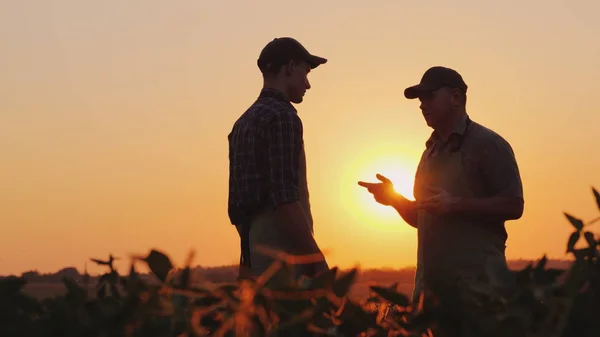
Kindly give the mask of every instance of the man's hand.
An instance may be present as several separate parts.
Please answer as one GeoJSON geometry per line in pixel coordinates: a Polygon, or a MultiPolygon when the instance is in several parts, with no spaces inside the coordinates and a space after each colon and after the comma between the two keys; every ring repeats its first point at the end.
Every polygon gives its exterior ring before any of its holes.
{"type": "Polygon", "coordinates": [[[417,227],[417,211],[415,202],[407,199],[403,196],[395,191],[392,182],[387,178],[380,174],[376,174],[376,178],[382,182],[380,183],[369,183],[361,181],[358,182],[359,185],[366,188],[374,197],[377,202],[383,205],[391,206],[396,210],[406,223],[415,228],[417,227]]]}
{"type": "Polygon", "coordinates": [[[394,204],[397,199],[399,195],[394,189],[392,182],[387,178],[382,175],[376,174],[377,179],[381,181],[381,183],[371,183],[360,181],[357,183],[361,186],[366,188],[374,197],[377,202],[383,205],[389,206],[394,204]]]}
{"type": "Polygon", "coordinates": [[[459,203],[459,198],[451,195],[443,189],[433,188],[429,190],[435,193],[433,196],[417,202],[417,207],[429,211],[433,213],[442,214],[447,214],[456,211],[458,207],[459,203]]]}

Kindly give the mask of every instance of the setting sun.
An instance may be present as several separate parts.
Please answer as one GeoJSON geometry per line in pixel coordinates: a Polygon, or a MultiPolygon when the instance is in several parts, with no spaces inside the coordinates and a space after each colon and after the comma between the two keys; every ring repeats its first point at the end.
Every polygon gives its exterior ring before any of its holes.
{"type": "MultiPolygon", "coordinates": [[[[391,180],[394,186],[394,190],[409,199],[414,200],[413,196],[414,174],[400,158],[385,157],[370,164],[360,175],[362,180],[374,182],[379,182],[375,176],[376,174],[380,174],[391,180]]],[[[360,201],[361,205],[365,205],[368,210],[372,212],[371,216],[379,216],[389,218],[391,215],[394,219],[398,217],[397,211],[390,207],[382,205],[376,202],[370,193],[359,193],[360,201]]]]}
{"type": "Polygon", "coordinates": [[[414,201],[413,191],[415,170],[418,162],[418,155],[415,149],[406,149],[396,146],[381,146],[367,150],[361,155],[356,157],[355,165],[352,165],[353,169],[347,173],[343,180],[354,180],[347,186],[352,186],[344,195],[343,201],[348,209],[363,222],[374,225],[380,229],[395,228],[403,221],[396,211],[391,207],[382,205],[376,202],[373,197],[366,189],[357,185],[357,181],[379,182],[375,175],[379,173],[392,181],[395,191],[414,201]]]}

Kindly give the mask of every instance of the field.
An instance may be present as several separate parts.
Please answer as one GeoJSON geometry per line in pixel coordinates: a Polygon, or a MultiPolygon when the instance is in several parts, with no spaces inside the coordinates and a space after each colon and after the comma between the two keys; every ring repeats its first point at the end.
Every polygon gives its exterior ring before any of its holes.
{"type": "MultiPolygon", "coordinates": [[[[414,268],[396,269],[366,269],[359,272],[357,278],[350,291],[350,296],[359,301],[363,301],[370,295],[370,291],[369,287],[373,285],[389,285],[397,283],[397,290],[402,293],[407,294],[411,294],[413,290],[414,281],[414,268]]],[[[24,286],[24,292],[38,299],[50,298],[57,296],[64,295],[67,291],[65,285],[61,282],[39,282],[33,281],[24,286]]],[[[227,282],[234,282],[237,271],[237,267],[233,266],[225,266],[205,269],[196,271],[215,283],[227,282]]],[[[534,262],[529,260],[508,260],[509,267],[513,270],[519,270],[534,262]]],[[[548,268],[567,269],[572,261],[556,260],[550,260],[548,263],[548,268]]]]}
{"type": "MultiPolygon", "coordinates": [[[[270,311],[285,322],[274,330],[290,336],[299,329],[308,329],[314,332],[331,332],[330,336],[355,336],[370,330],[376,336],[421,336],[435,326],[437,311],[427,311],[422,308],[410,309],[409,298],[413,288],[414,268],[398,270],[334,270],[312,281],[308,288],[291,289],[287,292],[279,293],[255,288],[236,282],[237,268],[233,266],[210,268],[186,268],[171,275],[172,264],[166,255],[153,250],[145,260],[152,272],[148,274],[131,273],[118,276],[110,271],[99,277],[80,275],[70,267],[51,275],[37,275],[30,272],[21,279],[29,278],[34,282],[20,283],[18,278],[4,278],[0,293],[7,297],[0,305],[0,311],[6,310],[0,320],[0,333],[12,336],[161,336],[238,336],[234,326],[252,324],[242,336],[264,336],[275,322],[263,315],[270,311]],[[241,321],[240,310],[242,292],[250,290],[256,291],[252,306],[256,308],[244,314],[249,316],[241,321]],[[12,292],[20,289],[25,294],[37,299],[49,313],[45,320],[39,320],[38,306],[12,292]],[[217,285],[213,290],[193,283],[199,275],[217,285]],[[274,307],[258,298],[268,298],[285,307],[274,307]],[[297,314],[289,316],[290,302],[293,309],[297,314]],[[325,319],[327,312],[337,318],[325,319]],[[135,325],[137,334],[128,334],[135,325]],[[133,303],[140,307],[131,312],[133,303]],[[397,288],[388,288],[395,283],[397,288]],[[29,311],[31,316],[22,316],[29,311]]],[[[557,289],[568,290],[570,281],[583,285],[587,282],[580,278],[572,278],[559,282],[557,271],[575,268],[571,261],[548,261],[543,257],[540,261],[511,261],[510,266],[525,282],[512,298],[506,298],[506,310],[510,311],[512,306],[521,307],[521,312],[510,319],[518,321],[530,321],[533,315],[539,315],[535,308],[536,302],[523,302],[533,291],[544,298],[551,313],[559,314],[558,327],[555,321],[530,322],[539,333],[524,334],[527,326],[515,327],[513,320],[507,327],[493,326],[498,334],[493,336],[546,337],[597,336],[583,333],[597,323],[597,319],[584,316],[572,318],[573,312],[596,312],[595,293],[579,295],[573,293],[571,313],[564,311],[564,305],[557,305],[556,298],[564,298],[565,294],[555,293],[557,289]],[[551,334],[550,331],[577,331],[577,334],[551,334]],[[523,314],[522,308],[526,308],[531,314],[523,314]],[[582,330],[573,324],[589,327],[582,330]]]]}
{"type": "MultiPolygon", "coordinates": [[[[96,261],[107,266],[107,273],[99,276],[82,275],[74,268],[66,268],[54,274],[41,275],[33,271],[17,276],[0,278],[0,336],[29,337],[63,336],[110,337],[178,337],[209,336],[229,337],[294,336],[326,336],[345,337],[436,336],[441,322],[459,312],[467,324],[460,327],[463,336],[518,337],[600,337],[600,250],[600,239],[588,228],[600,218],[588,222],[564,213],[574,232],[566,239],[566,250],[572,257],[572,261],[549,261],[544,255],[537,261],[509,261],[516,282],[509,292],[498,291],[492,283],[473,280],[463,284],[457,278],[450,288],[441,287],[421,298],[417,306],[410,302],[415,269],[390,270],[340,270],[333,268],[304,283],[291,283],[284,289],[271,289],[263,287],[269,271],[260,277],[237,280],[237,268],[233,266],[206,268],[192,267],[190,263],[184,268],[176,270],[167,254],[153,249],[140,259],[151,272],[143,275],[133,268],[125,275],[118,274],[112,267],[111,261],[96,261]]],[[[278,252],[272,270],[277,270],[293,259],[278,252]]],[[[600,194],[594,190],[594,196],[600,209],[600,194]]]]}
{"type": "Polygon", "coordinates": [[[23,291],[27,294],[39,300],[47,298],[51,298],[64,295],[67,291],[65,285],[61,283],[29,283],[24,286],[23,291]]]}
{"type": "MultiPolygon", "coordinates": [[[[413,285],[414,270],[410,269],[406,270],[376,270],[365,270],[360,272],[356,282],[351,289],[350,296],[360,301],[366,299],[369,295],[369,286],[379,284],[391,284],[398,282],[398,291],[408,294],[412,293],[413,285]]],[[[26,283],[23,290],[25,293],[39,300],[63,295],[68,291],[63,282],[34,282],[26,283]]],[[[225,277],[218,279],[213,276],[208,278],[216,283],[227,282],[233,282],[232,277],[225,277]]],[[[220,267],[219,269],[225,269],[230,271],[222,274],[233,275],[238,271],[235,267],[220,267]]],[[[93,281],[89,289],[94,289],[93,281]]]]}

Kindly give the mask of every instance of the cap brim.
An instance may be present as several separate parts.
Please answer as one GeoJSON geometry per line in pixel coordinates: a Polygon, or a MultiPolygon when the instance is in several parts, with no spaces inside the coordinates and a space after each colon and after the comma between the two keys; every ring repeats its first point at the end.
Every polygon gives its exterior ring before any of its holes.
{"type": "Polygon", "coordinates": [[[307,60],[311,68],[312,69],[313,69],[319,66],[319,65],[327,63],[327,59],[325,58],[313,55],[310,55],[307,60]]]}
{"type": "Polygon", "coordinates": [[[418,84],[413,86],[409,87],[404,90],[404,94],[407,99],[413,99],[418,98],[421,94],[433,91],[436,89],[426,86],[422,84],[418,84]]]}

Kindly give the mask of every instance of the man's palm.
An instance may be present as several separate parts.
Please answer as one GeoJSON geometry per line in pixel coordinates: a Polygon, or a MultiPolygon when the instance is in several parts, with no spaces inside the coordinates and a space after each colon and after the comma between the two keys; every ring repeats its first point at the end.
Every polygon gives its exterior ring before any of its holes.
{"type": "Polygon", "coordinates": [[[381,181],[381,183],[371,183],[360,181],[357,183],[361,186],[366,188],[374,196],[375,200],[379,203],[387,206],[392,205],[397,196],[397,192],[395,192],[392,182],[386,177],[380,174],[376,174],[377,179],[381,181]]]}

